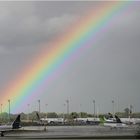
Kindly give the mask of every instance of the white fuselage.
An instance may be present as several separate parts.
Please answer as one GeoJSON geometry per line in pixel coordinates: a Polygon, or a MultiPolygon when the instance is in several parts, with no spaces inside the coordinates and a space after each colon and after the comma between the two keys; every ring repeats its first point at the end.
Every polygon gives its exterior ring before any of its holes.
{"type": "Polygon", "coordinates": [[[3,125],[1,126],[0,127],[0,131],[3,131],[12,130],[12,126],[10,125],[3,125]]]}
{"type": "Polygon", "coordinates": [[[62,118],[41,118],[40,120],[45,122],[45,121],[49,123],[53,122],[54,123],[63,123],[64,121],[64,119],[62,118]]]}
{"type": "Polygon", "coordinates": [[[91,122],[98,121],[99,123],[100,119],[99,118],[95,118],[91,117],[92,118],[87,117],[89,118],[77,118],[73,120],[78,121],[84,121],[82,122],[93,121],[91,122]]]}
{"type": "Polygon", "coordinates": [[[128,124],[140,124],[140,118],[120,118],[123,123],[128,124]]]}
{"type": "Polygon", "coordinates": [[[107,126],[113,128],[120,128],[127,127],[127,125],[122,123],[106,123],[108,122],[104,123],[104,126],[107,126]]]}

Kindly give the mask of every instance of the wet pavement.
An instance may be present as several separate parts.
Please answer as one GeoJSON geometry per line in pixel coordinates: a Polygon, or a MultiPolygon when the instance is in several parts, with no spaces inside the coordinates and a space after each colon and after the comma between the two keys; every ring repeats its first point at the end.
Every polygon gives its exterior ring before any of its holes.
{"type": "Polygon", "coordinates": [[[45,128],[46,127],[35,126],[37,127],[24,127],[19,130],[18,131],[5,134],[5,136],[0,138],[0,140],[3,139],[11,140],[16,139],[55,139],[104,139],[104,138],[108,139],[112,139],[116,138],[121,139],[126,138],[133,139],[138,138],[137,135],[139,130],[137,126],[132,126],[125,128],[113,128],[101,126],[49,126],[45,128]],[[47,130],[44,130],[45,129],[47,130]]]}

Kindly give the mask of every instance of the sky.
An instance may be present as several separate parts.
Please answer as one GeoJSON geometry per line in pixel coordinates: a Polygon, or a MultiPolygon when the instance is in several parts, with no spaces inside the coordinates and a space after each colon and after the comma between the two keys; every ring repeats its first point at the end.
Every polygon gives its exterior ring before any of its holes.
{"type": "MultiPolygon", "coordinates": [[[[67,112],[66,104],[66,100],[69,100],[70,112],[84,112],[93,113],[93,99],[96,103],[96,111],[100,113],[112,112],[112,100],[114,100],[115,107],[115,111],[124,111],[125,108],[131,105],[134,107],[134,111],[140,112],[139,104],[140,96],[140,42],[140,2],[134,2],[129,5],[129,9],[121,13],[120,15],[113,19],[112,24],[97,40],[95,44],[96,47],[90,48],[81,53],[73,62],[69,64],[57,78],[51,82],[47,88],[47,93],[39,95],[39,98],[34,99],[29,103],[25,103],[25,106],[30,103],[30,108],[22,109],[26,112],[36,110],[38,109],[38,99],[40,99],[41,105],[41,111],[54,112],[67,112]]],[[[31,64],[32,60],[40,51],[44,47],[41,44],[50,42],[58,36],[65,34],[66,29],[70,27],[72,23],[77,22],[80,17],[91,8],[93,9],[100,3],[96,1],[36,1],[26,2],[28,1],[18,2],[4,2],[0,1],[0,87],[1,91],[11,82],[16,78],[24,68],[31,64]]],[[[1,98],[5,94],[0,92],[1,98]]]]}

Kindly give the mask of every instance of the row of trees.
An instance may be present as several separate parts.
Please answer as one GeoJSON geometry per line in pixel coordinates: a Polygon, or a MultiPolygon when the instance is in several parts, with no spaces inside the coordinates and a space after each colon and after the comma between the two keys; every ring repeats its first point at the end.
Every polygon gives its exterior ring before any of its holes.
{"type": "MultiPolygon", "coordinates": [[[[72,118],[70,119],[74,118],[78,118],[79,117],[84,118],[89,117],[93,117],[93,115],[91,114],[89,114],[85,112],[76,113],[78,112],[73,112],[69,114],[65,114],[61,113],[57,114],[56,112],[48,112],[47,114],[45,113],[41,113],[39,114],[40,118],[47,118],[45,117],[50,118],[72,118]]],[[[21,114],[21,120],[27,120],[34,121],[38,120],[36,113],[36,111],[33,112],[28,114],[22,113],[21,114]]],[[[3,113],[1,114],[0,115],[0,122],[8,122],[9,120],[9,114],[7,113],[3,113]]],[[[17,115],[18,114],[10,114],[10,121],[13,121],[17,115]]]]}
{"type": "MultiPolygon", "coordinates": [[[[47,118],[45,117],[50,118],[71,118],[69,119],[77,118],[81,118],[94,117],[98,117],[93,115],[94,114],[89,114],[85,112],[79,112],[81,113],[74,112],[67,114],[59,113],[59,114],[55,112],[49,112],[46,114],[47,113],[42,113],[38,114],[40,115],[40,118],[47,118]]],[[[140,118],[140,113],[133,113],[128,109],[130,108],[126,108],[125,110],[124,108],[124,112],[118,112],[116,113],[118,116],[123,118],[124,117],[135,117],[133,118],[137,117],[140,118]]],[[[26,120],[31,121],[36,121],[38,119],[36,113],[36,111],[33,112],[28,114],[22,113],[21,114],[21,120],[28,121],[26,120]]],[[[9,121],[9,114],[7,113],[4,113],[0,114],[0,122],[4,122],[4,123],[9,121]]],[[[10,121],[13,121],[17,115],[18,114],[10,114],[10,121]]],[[[105,114],[99,114],[102,115],[107,115],[105,114]]]]}

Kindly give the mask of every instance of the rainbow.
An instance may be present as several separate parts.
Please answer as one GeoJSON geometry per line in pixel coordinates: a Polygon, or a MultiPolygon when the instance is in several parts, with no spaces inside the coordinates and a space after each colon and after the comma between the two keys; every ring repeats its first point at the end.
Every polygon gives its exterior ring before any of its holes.
{"type": "Polygon", "coordinates": [[[37,100],[40,94],[43,94],[50,82],[55,79],[66,66],[67,65],[71,62],[78,57],[78,55],[82,53],[84,49],[86,49],[89,47],[93,47],[94,43],[96,40],[105,30],[106,28],[111,26],[111,22],[113,18],[114,18],[127,8],[129,2],[120,2],[118,1],[114,2],[100,2],[98,7],[97,7],[93,10],[91,9],[84,14],[82,18],[80,18],[80,19],[65,31],[67,32],[59,37],[57,37],[51,42],[43,45],[44,49],[40,51],[33,61],[31,63],[32,65],[25,67],[17,76],[14,81],[8,84],[5,89],[2,93],[4,97],[0,99],[0,103],[4,104],[3,105],[3,111],[8,111],[8,99],[10,99],[11,103],[11,108],[12,112],[20,112],[21,108],[26,107],[28,101],[30,101],[37,98],[37,100]]]}

